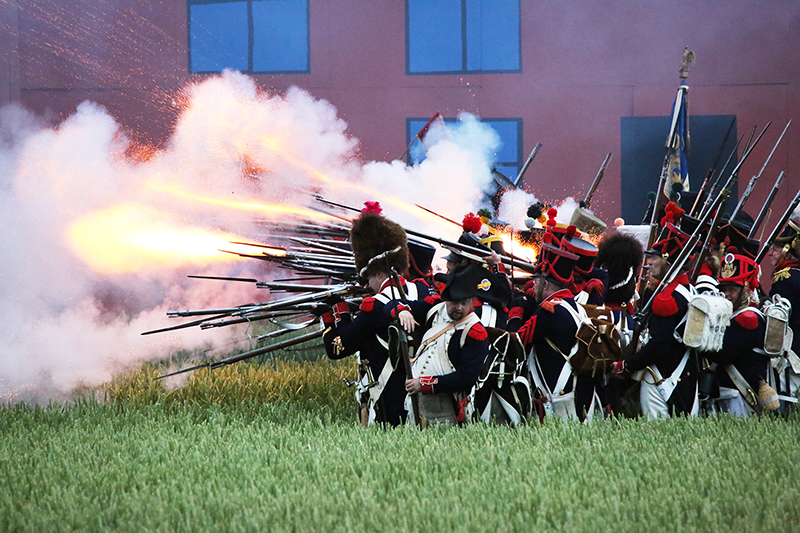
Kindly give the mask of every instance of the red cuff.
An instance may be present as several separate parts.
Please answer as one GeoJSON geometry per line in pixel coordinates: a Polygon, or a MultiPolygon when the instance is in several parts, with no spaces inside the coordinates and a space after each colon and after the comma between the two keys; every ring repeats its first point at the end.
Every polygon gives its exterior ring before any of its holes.
{"type": "Polygon", "coordinates": [[[503,263],[499,263],[495,265],[492,265],[491,270],[493,273],[498,274],[503,274],[506,272],[505,267],[503,263]]]}
{"type": "Polygon", "coordinates": [[[343,301],[339,302],[334,305],[333,309],[336,314],[337,315],[341,316],[342,314],[349,313],[350,311],[347,302],[343,301]]]}
{"type": "Polygon", "coordinates": [[[321,315],[321,316],[323,323],[325,327],[330,327],[334,325],[335,323],[335,319],[333,313],[329,312],[327,312],[321,315]]]}
{"type": "Polygon", "coordinates": [[[404,311],[411,311],[410,307],[404,304],[398,304],[391,312],[391,317],[396,319],[400,312],[404,311]]]}
{"type": "Polygon", "coordinates": [[[421,376],[420,379],[421,389],[421,393],[426,394],[433,394],[434,392],[433,386],[438,382],[438,378],[433,376],[421,376]]]}

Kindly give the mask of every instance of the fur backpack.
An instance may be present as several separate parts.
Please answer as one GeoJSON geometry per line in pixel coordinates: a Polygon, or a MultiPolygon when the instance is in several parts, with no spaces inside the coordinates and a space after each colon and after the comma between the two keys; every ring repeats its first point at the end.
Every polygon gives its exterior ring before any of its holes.
{"type": "Polygon", "coordinates": [[[688,310],[680,324],[686,323],[682,338],[676,331],[675,338],[686,346],[705,352],[716,352],[722,350],[725,332],[730,323],[733,307],[730,301],[721,293],[715,290],[693,295],[689,300],[688,310]]]}
{"type": "Polygon", "coordinates": [[[620,334],[615,325],[612,311],[602,306],[587,305],[578,305],[578,311],[574,310],[569,304],[560,304],[570,312],[578,327],[576,334],[576,342],[568,358],[574,374],[582,376],[593,377],[599,374],[604,375],[610,368],[613,363],[622,359],[623,353],[620,334]]]}

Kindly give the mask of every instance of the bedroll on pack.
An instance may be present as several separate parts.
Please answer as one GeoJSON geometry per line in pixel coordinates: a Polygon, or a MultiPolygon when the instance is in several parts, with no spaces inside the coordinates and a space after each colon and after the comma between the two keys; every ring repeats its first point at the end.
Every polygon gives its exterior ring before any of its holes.
{"type": "Polygon", "coordinates": [[[768,300],[764,303],[762,308],[766,319],[766,329],[764,343],[764,352],[771,357],[780,357],[787,351],[792,344],[793,336],[792,330],[788,326],[789,317],[791,313],[791,304],[788,299],[784,298],[777,294],[775,294],[772,299],[768,300]]]}
{"type": "Polygon", "coordinates": [[[694,295],[689,302],[688,311],[682,322],[686,322],[682,342],[688,347],[695,348],[701,351],[715,352],[722,350],[725,332],[730,323],[733,312],[732,304],[721,292],[713,291],[694,295]]]}
{"type": "Polygon", "coordinates": [[[604,307],[586,304],[578,306],[583,312],[576,334],[577,344],[577,349],[570,359],[570,364],[575,374],[593,377],[597,375],[604,375],[610,368],[612,363],[621,360],[623,355],[620,334],[615,325],[612,311],[604,307]]]}

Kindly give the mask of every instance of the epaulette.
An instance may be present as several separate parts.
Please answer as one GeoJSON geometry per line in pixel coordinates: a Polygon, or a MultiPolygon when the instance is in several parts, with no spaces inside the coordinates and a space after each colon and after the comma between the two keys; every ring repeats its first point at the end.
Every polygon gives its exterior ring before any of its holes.
{"type": "Polygon", "coordinates": [[[368,297],[363,300],[361,305],[360,308],[361,311],[370,312],[373,310],[375,303],[376,299],[373,297],[368,297]]]}
{"type": "Polygon", "coordinates": [[[757,328],[759,323],[758,319],[758,315],[753,311],[744,311],[735,316],[733,319],[735,322],[747,330],[753,330],[757,328]]]}
{"type": "Polygon", "coordinates": [[[414,283],[420,282],[425,285],[425,286],[430,288],[430,284],[423,278],[417,278],[411,281],[414,283]]]}
{"type": "Polygon", "coordinates": [[[678,304],[673,295],[673,290],[667,288],[656,296],[653,302],[652,308],[654,313],[659,316],[666,317],[674,315],[678,312],[679,309],[678,304]]]}
{"type": "Polygon", "coordinates": [[[478,341],[483,341],[489,336],[484,326],[480,322],[476,322],[468,332],[468,336],[478,341]]]}
{"type": "Polygon", "coordinates": [[[791,278],[790,268],[786,268],[784,269],[779,271],[774,274],[773,279],[773,283],[787,279],[791,278]]]}
{"type": "Polygon", "coordinates": [[[435,294],[425,297],[424,301],[430,305],[434,305],[441,302],[441,296],[438,294],[435,294]]]}
{"type": "Polygon", "coordinates": [[[554,313],[555,306],[558,302],[551,301],[545,300],[540,306],[540,308],[550,313],[554,313]]]}
{"type": "Polygon", "coordinates": [[[510,320],[514,318],[522,318],[524,315],[524,308],[520,306],[513,306],[508,312],[508,319],[510,320]]]}

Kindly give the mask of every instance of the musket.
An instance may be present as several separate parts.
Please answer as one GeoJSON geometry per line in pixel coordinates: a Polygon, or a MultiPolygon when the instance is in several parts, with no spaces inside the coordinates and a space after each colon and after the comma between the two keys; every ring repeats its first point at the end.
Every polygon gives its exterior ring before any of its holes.
{"type": "Polygon", "coordinates": [[[761,169],[758,174],[752,177],[745,191],[742,195],[736,207],[729,217],[729,221],[734,221],[736,216],[741,210],[752,192],[755,185],[760,178],[772,157],[785,134],[792,121],[790,119],[777,141],[761,169]]]}
{"type": "Polygon", "coordinates": [[[197,279],[222,280],[226,281],[249,282],[254,283],[258,283],[258,280],[253,278],[226,277],[220,276],[215,276],[193,275],[187,275],[188,278],[197,279]]]}
{"type": "Polygon", "coordinates": [[[451,219],[432,210],[418,204],[413,204],[417,207],[431,214],[463,229],[463,225],[454,220],[451,219]]]}
{"type": "Polygon", "coordinates": [[[712,180],[728,139],[736,120],[736,116],[732,120],[721,145],[715,160],[713,164],[710,168],[698,192],[693,205],[688,213],[690,216],[694,216],[695,211],[703,194],[708,183],[712,180]]]}
{"type": "Polygon", "coordinates": [[[409,152],[414,142],[419,139],[421,141],[427,133],[430,127],[436,119],[440,117],[440,113],[436,112],[430,120],[422,127],[409,144],[404,152],[397,160],[402,160],[409,152]]]}
{"type": "Polygon", "coordinates": [[[542,145],[541,143],[537,143],[529,155],[524,164],[520,170],[516,178],[512,182],[516,188],[524,175],[534,158],[537,154],[542,145]]]}
{"type": "MultiPolygon", "coordinates": [[[[412,379],[413,375],[409,349],[409,339],[403,327],[399,322],[399,318],[395,320],[389,327],[388,331],[389,357],[394,353],[398,359],[402,359],[406,380],[412,379]]],[[[392,266],[391,271],[390,282],[393,293],[396,289],[398,297],[402,300],[408,299],[401,283],[396,269],[392,266]]],[[[417,393],[409,394],[411,402],[412,410],[412,414],[416,427],[422,429],[422,420],[419,405],[419,398],[417,393]]]]}
{"type": "Polygon", "coordinates": [[[206,368],[213,369],[231,364],[257,356],[281,349],[289,347],[311,340],[321,337],[325,330],[318,330],[301,335],[297,337],[256,349],[224,359],[200,364],[156,377],[154,380],[158,380],[196,370],[206,368]]]}
{"type": "MultiPolygon", "coordinates": [[[[738,152],[738,148],[745,134],[742,134],[733,150],[730,154],[725,164],[719,174],[714,184],[711,188],[707,196],[702,209],[701,214],[706,210],[715,196],[718,188],[724,176],[725,171],[733,157],[738,152]]],[[[746,151],[754,134],[755,134],[756,126],[751,129],[750,135],[744,149],[746,151]]]]}
{"type": "MultiPolygon", "coordinates": [[[[729,198],[730,193],[734,180],[734,173],[729,178],[719,195],[715,200],[718,201],[711,205],[717,205],[715,212],[714,217],[709,227],[708,232],[699,253],[693,269],[690,276],[690,283],[695,283],[704,263],[706,255],[710,250],[710,247],[719,228],[725,206],[729,198]]],[[[695,233],[701,233],[705,223],[703,221],[701,226],[699,223],[695,233]]],[[[704,221],[707,220],[708,216],[712,211],[710,210],[705,213],[704,221]]]]}
{"type": "Polygon", "coordinates": [[[800,204],[800,191],[799,189],[794,198],[774,229],[759,251],[755,259],[756,263],[760,263],[766,255],[766,254],[783,228],[792,216],[795,210],[800,204]]]}
{"type": "Polygon", "coordinates": [[[334,254],[350,256],[352,257],[352,251],[349,242],[344,241],[340,241],[348,247],[347,249],[340,247],[326,244],[317,240],[299,238],[297,237],[290,237],[291,241],[321,250],[325,250],[334,254]]]}
{"type": "MultiPolygon", "coordinates": [[[[732,185],[732,180],[738,179],[738,174],[740,169],[762,137],[771,124],[771,122],[768,122],[763,129],[752,143],[753,144],[748,143],[745,149],[745,151],[742,157],[731,172],[724,188],[730,192],[732,185]]],[[[732,216],[729,220],[733,220],[732,216]]],[[[702,214],[705,214],[705,209],[702,214]]]]}
{"type": "MultiPolygon", "coordinates": [[[[444,247],[453,251],[469,254],[469,258],[478,261],[485,262],[484,257],[491,254],[491,249],[483,249],[468,245],[432,236],[406,228],[405,230],[408,234],[433,242],[435,242],[444,247]]],[[[506,252],[503,254],[498,254],[501,259],[506,259],[503,264],[512,264],[516,267],[526,271],[533,272],[534,266],[530,262],[506,252]]]]}
{"type": "Polygon", "coordinates": [[[590,206],[591,200],[599,185],[603,177],[608,164],[612,157],[613,153],[608,153],[603,162],[595,178],[582,203],[583,208],[587,208],[590,206]]]}
{"type": "Polygon", "coordinates": [[[754,221],[747,238],[755,238],[756,233],[779,190],[786,173],[782,170],[769,194],[758,215],[754,221]]]}
{"type": "MultiPolygon", "coordinates": [[[[405,228],[404,229],[406,233],[432,242],[435,242],[444,247],[468,253],[477,256],[476,260],[483,261],[481,257],[492,254],[490,249],[485,250],[456,242],[450,241],[405,228]]],[[[507,252],[503,254],[497,254],[501,257],[514,262],[514,266],[532,272],[534,265],[523,259],[507,252]]],[[[361,212],[358,209],[348,206],[330,201],[318,195],[314,195],[315,199],[324,203],[337,207],[352,211],[361,212]]]]}

